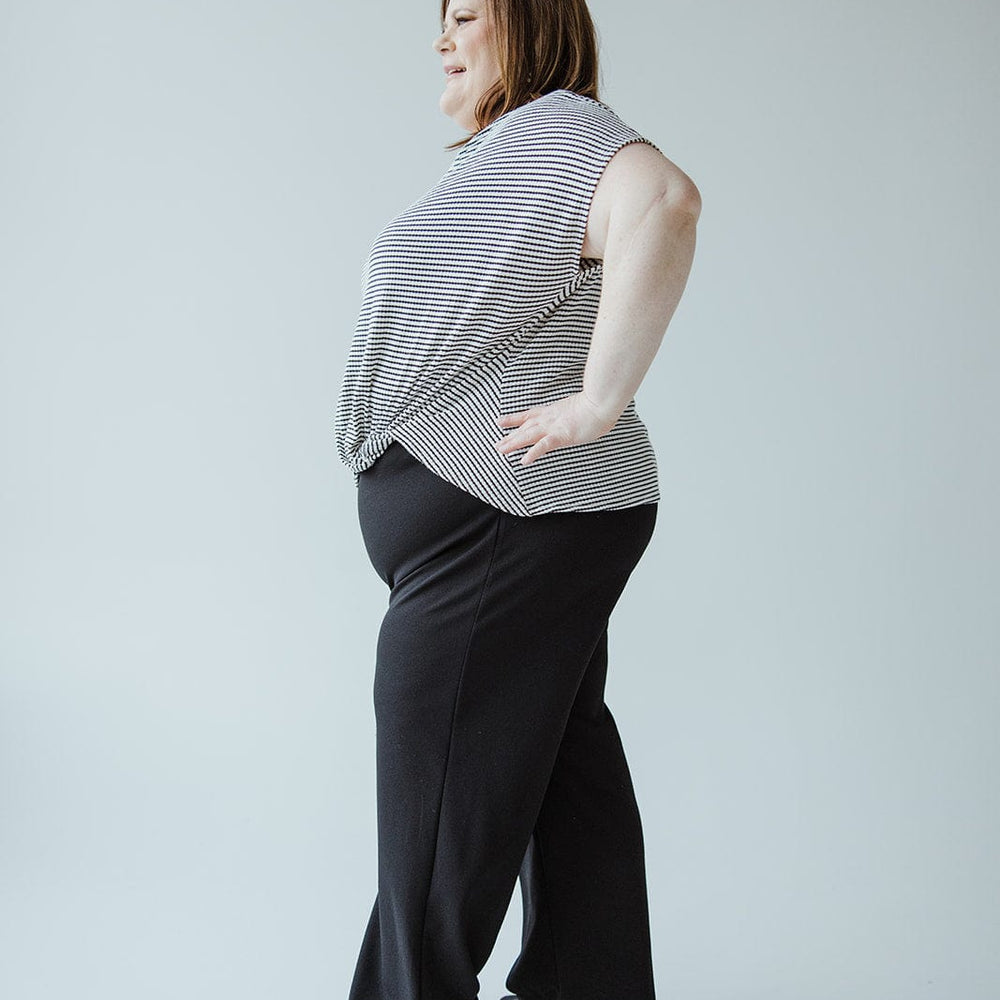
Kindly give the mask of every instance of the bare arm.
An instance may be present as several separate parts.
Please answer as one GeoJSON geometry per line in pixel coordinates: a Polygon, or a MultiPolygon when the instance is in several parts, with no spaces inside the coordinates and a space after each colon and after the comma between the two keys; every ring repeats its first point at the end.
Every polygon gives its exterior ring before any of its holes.
{"type": "Polygon", "coordinates": [[[687,175],[649,145],[633,144],[623,147],[610,161],[594,195],[585,251],[603,259],[602,292],[583,381],[583,394],[612,425],[636,392],[655,355],[684,290],[692,264],[696,242],[696,227],[701,207],[700,193],[687,175]]]}
{"type": "Polygon", "coordinates": [[[504,454],[528,447],[520,463],[527,465],[557,448],[593,441],[612,430],[650,366],[686,284],[694,255],[696,223],[701,209],[700,193],[687,175],[646,142],[625,145],[611,158],[595,190],[582,251],[583,256],[603,260],[601,295],[584,373],[582,391],[545,405],[499,416],[498,426],[512,431],[494,445],[504,454]]]}

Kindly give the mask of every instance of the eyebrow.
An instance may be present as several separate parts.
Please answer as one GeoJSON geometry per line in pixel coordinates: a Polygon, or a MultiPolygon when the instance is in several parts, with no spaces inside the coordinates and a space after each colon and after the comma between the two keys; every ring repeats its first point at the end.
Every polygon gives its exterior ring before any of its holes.
{"type": "MultiPolygon", "coordinates": [[[[451,12],[453,17],[461,12],[474,14],[477,12],[469,8],[458,7],[453,11],[451,12]]],[[[441,21],[441,30],[443,31],[446,23],[446,19],[441,21]]]]}

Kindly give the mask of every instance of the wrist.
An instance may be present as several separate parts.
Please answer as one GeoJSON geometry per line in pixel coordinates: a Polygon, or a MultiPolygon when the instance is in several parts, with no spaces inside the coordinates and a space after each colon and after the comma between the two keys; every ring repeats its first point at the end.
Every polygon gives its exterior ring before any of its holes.
{"type": "Polygon", "coordinates": [[[620,405],[612,400],[598,398],[583,385],[580,394],[593,411],[610,427],[614,425],[624,409],[627,402],[620,405]]]}

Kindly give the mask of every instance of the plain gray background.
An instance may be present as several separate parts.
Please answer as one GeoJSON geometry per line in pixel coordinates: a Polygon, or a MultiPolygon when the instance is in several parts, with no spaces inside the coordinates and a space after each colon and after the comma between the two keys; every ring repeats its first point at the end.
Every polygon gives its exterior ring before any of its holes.
{"type": "MultiPolygon", "coordinates": [[[[10,1000],[324,1000],[345,997],[375,891],[373,649],[387,594],[362,548],[352,478],[333,450],[332,411],[358,307],[363,260],[378,229],[436,182],[454,156],[442,148],[463,133],[439,111],[438,5],[432,2],[4,2],[0,8],[2,537],[0,656],[0,993],[10,1000]]],[[[703,194],[698,250],[686,293],[636,400],[658,451],[663,496],[655,536],[612,618],[609,702],[623,735],[644,817],[658,991],[665,1000],[994,1000],[1000,993],[998,475],[998,8],[993,2],[592,2],[602,45],[603,99],[692,176],[703,194]]],[[[480,995],[495,1000],[517,951],[521,899],[516,892],[480,995]]]]}

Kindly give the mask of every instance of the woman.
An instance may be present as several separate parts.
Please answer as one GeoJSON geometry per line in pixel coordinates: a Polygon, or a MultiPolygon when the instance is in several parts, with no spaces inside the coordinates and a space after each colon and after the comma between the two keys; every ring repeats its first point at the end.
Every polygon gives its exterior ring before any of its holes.
{"type": "Polygon", "coordinates": [[[361,534],[374,567],[391,591],[378,637],[374,685],[377,783],[378,889],[355,971],[349,1000],[472,1000],[478,996],[478,974],[490,955],[519,875],[524,908],[522,950],[506,982],[524,1000],[653,1000],[654,987],[640,818],[619,734],[604,700],[609,617],[653,532],[659,495],[655,455],[633,399],[683,291],[692,260],[701,198],[691,180],[597,97],[597,46],[585,0],[442,0],[442,33],[433,43],[446,75],[440,108],[470,134],[436,186],[387,225],[372,244],[365,271],[365,293],[342,384],[335,425],[339,456],[355,473],[361,534]]]}

